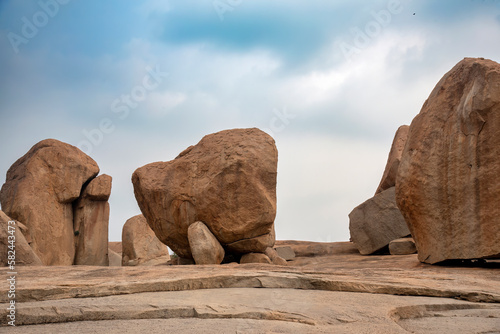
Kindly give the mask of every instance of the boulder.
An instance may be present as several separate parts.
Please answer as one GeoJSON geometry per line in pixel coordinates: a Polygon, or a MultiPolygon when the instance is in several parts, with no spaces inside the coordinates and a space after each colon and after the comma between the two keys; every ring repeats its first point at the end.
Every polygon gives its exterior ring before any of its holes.
{"type": "Polygon", "coordinates": [[[167,162],[156,162],[137,169],[132,177],[136,199],[149,224],[161,241],[167,245],[182,258],[193,258],[188,239],[188,227],[196,221],[203,221],[221,244],[229,250],[239,252],[264,251],[263,244],[267,247],[275,242],[271,236],[276,209],[277,150],[273,138],[260,130],[254,128],[227,130],[205,136],[197,145],[189,147],[174,160],[167,162]],[[238,242],[243,241],[244,246],[238,248],[238,242]]]}
{"type": "Polygon", "coordinates": [[[29,237],[29,233],[27,227],[21,223],[13,220],[2,211],[0,211],[0,266],[8,266],[10,261],[14,261],[14,266],[21,265],[42,265],[42,263],[38,256],[34,253],[29,244],[29,241],[25,238],[25,234],[29,237]],[[16,253],[9,253],[10,250],[16,253]],[[8,256],[12,256],[11,260],[8,256]]]}
{"type": "Polygon", "coordinates": [[[296,255],[292,247],[288,246],[281,246],[279,247],[275,247],[275,249],[277,253],[279,256],[287,261],[293,260],[296,256],[296,255]]]}
{"type": "Polygon", "coordinates": [[[272,262],[268,256],[262,253],[247,253],[242,256],[240,260],[240,264],[253,263],[259,263],[272,264],[272,262]]]}
{"type": "Polygon", "coordinates": [[[397,173],[401,158],[406,142],[408,136],[409,126],[407,125],[402,125],[397,130],[391,147],[385,169],[383,174],[382,179],[377,189],[375,194],[377,194],[396,185],[396,181],[397,173]]]}
{"type": "Polygon", "coordinates": [[[109,264],[108,255],[108,238],[109,204],[107,201],[111,192],[111,184],[112,180],[111,176],[103,174],[95,178],[85,187],[81,196],[75,203],[74,208],[74,218],[75,248],[76,248],[74,265],[97,265],[106,266],[109,264]]]}
{"type": "Polygon", "coordinates": [[[413,254],[417,252],[415,244],[413,238],[401,238],[391,241],[389,244],[389,251],[391,255],[404,255],[413,254]]]}
{"type": "Polygon", "coordinates": [[[349,226],[351,238],[361,254],[365,255],[374,253],[387,246],[393,240],[403,237],[408,236],[410,232],[402,215],[396,204],[395,195],[395,188],[393,187],[381,192],[352,210],[349,216],[350,222],[349,226]]]}
{"type": "Polygon", "coordinates": [[[500,196],[500,91],[500,64],[490,60],[471,58],[466,58],[461,61],[440,80],[410,125],[408,137],[399,168],[396,185],[397,202],[409,226],[415,241],[420,261],[431,264],[452,259],[500,258],[500,207],[498,203],[500,196]]]}
{"type": "Polygon", "coordinates": [[[192,255],[196,264],[220,264],[224,258],[225,253],[223,248],[207,226],[202,222],[195,222],[188,227],[188,239],[192,255]]]}
{"type": "Polygon", "coordinates": [[[265,251],[264,255],[268,256],[272,263],[272,264],[285,266],[287,265],[287,261],[278,255],[278,254],[274,248],[268,247],[265,251]]]}
{"type": "Polygon", "coordinates": [[[47,139],[36,144],[22,157],[11,166],[7,173],[6,181],[0,192],[0,203],[5,213],[13,219],[23,222],[28,228],[32,242],[31,247],[35,253],[45,265],[72,265],[74,260],[75,252],[73,222],[73,202],[80,196],[83,185],[87,183],[97,175],[99,171],[97,163],[77,148],[68,144],[52,139],[47,139]]]}
{"type": "Polygon", "coordinates": [[[156,236],[147,223],[143,215],[137,215],[127,220],[122,229],[122,266],[139,265],[143,264],[145,265],[159,262],[167,262],[170,258],[167,246],[162,243],[156,236]],[[151,262],[151,260],[159,260],[151,262]]]}

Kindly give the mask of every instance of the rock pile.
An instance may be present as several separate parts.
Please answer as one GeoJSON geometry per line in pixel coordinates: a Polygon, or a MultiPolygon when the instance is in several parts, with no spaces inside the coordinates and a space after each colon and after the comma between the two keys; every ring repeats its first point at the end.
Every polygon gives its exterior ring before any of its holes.
{"type": "Polygon", "coordinates": [[[44,265],[71,265],[75,263],[91,265],[107,265],[108,224],[109,208],[107,202],[111,189],[111,177],[103,175],[96,179],[99,169],[97,163],[77,148],[53,139],[47,139],[36,144],[22,157],[11,166],[7,173],[6,181],[0,192],[0,202],[6,215],[27,226],[25,239],[29,241],[31,249],[44,265]]]}
{"type": "Polygon", "coordinates": [[[150,226],[161,241],[167,245],[181,258],[198,260],[202,263],[222,261],[220,246],[228,253],[244,254],[249,253],[259,253],[263,255],[267,248],[275,245],[274,222],[276,210],[277,151],[273,138],[256,128],[228,130],[205,136],[197,145],[187,148],[173,161],[152,163],[137,169],[132,176],[135,195],[140,208],[150,226]],[[202,258],[198,252],[202,249],[209,252],[210,256],[202,258]],[[190,226],[196,222],[201,222],[206,228],[197,223],[198,227],[193,227],[189,236],[190,226]]]}

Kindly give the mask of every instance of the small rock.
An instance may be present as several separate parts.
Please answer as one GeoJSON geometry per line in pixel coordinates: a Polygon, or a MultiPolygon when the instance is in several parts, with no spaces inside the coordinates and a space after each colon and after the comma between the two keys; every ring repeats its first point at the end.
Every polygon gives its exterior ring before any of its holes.
{"type": "Polygon", "coordinates": [[[275,249],[277,253],[279,256],[287,261],[293,260],[296,256],[296,255],[293,249],[289,246],[282,246],[280,247],[275,247],[275,249]]]}
{"type": "Polygon", "coordinates": [[[413,254],[417,252],[417,250],[413,238],[401,238],[391,241],[389,244],[389,251],[391,255],[404,255],[413,254]]]}
{"type": "Polygon", "coordinates": [[[272,262],[268,256],[262,253],[247,253],[242,256],[240,260],[240,264],[251,263],[261,263],[272,264],[272,262]]]}
{"type": "Polygon", "coordinates": [[[224,258],[225,253],[223,248],[215,237],[203,222],[198,221],[190,225],[188,229],[188,238],[193,258],[196,264],[220,264],[224,258]]]}
{"type": "Polygon", "coordinates": [[[265,255],[267,255],[273,264],[278,265],[286,266],[287,265],[287,261],[278,255],[278,254],[274,248],[268,247],[265,252],[265,255]]]}

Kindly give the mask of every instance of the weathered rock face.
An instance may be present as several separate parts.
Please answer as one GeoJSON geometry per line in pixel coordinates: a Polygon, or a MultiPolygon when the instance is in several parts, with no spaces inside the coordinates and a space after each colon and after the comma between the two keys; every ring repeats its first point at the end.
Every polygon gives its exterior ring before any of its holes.
{"type": "Polygon", "coordinates": [[[352,241],[363,255],[371,254],[385,247],[393,240],[407,236],[410,232],[402,215],[396,204],[395,195],[395,188],[392,187],[374,196],[357,207],[349,214],[350,222],[349,228],[352,241]]]}
{"type": "Polygon", "coordinates": [[[143,215],[137,215],[127,220],[123,227],[122,234],[122,266],[148,264],[149,261],[160,258],[164,263],[170,259],[167,246],[160,242],[153,231],[152,231],[143,215]]]}
{"type": "Polygon", "coordinates": [[[22,224],[22,223],[15,221],[9,224],[9,221],[14,221],[2,211],[0,211],[0,266],[9,266],[9,256],[13,256],[13,261],[15,262],[15,266],[20,265],[42,265],[41,261],[31,248],[28,241],[23,234],[29,235],[27,227],[22,224]],[[10,240],[13,241],[9,243],[9,236],[11,236],[10,240]],[[8,252],[12,250],[15,254],[8,252]]]}
{"type": "Polygon", "coordinates": [[[408,138],[398,171],[397,184],[397,202],[409,226],[416,243],[420,262],[435,263],[449,259],[470,259],[500,256],[500,207],[498,203],[500,196],[500,102],[500,64],[490,60],[467,58],[460,62],[441,79],[410,126],[408,138]]]}
{"type": "Polygon", "coordinates": [[[46,139],[35,145],[22,157],[13,164],[7,173],[6,181],[0,192],[0,202],[5,213],[12,218],[22,222],[28,227],[32,241],[31,246],[35,253],[45,265],[72,265],[75,253],[73,222],[73,202],[79,197],[82,190],[82,186],[97,175],[99,171],[97,163],[77,148],[53,139],[46,139]]]}
{"type": "Polygon", "coordinates": [[[401,238],[391,241],[389,244],[389,251],[391,255],[405,255],[417,253],[415,243],[413,239],[414,238],[401,238]]]}
{"type": "Polygon", "coordinates": [[[403,125],[398,128],[395,135],[388,158],[386,166],[383,175],[382,179],[377,189],[375,194],[377,194],[396,185],[396,181],[397,173],[401,158],[406,142],[408,136],[409,126],[403,125]]]}
{"type": "Polygon", "coordinates": [[[108,233],[109,211],[109,204],[107,201],[110,195],[112,178],[108,175],[103,174],[93,179],[85,188],[81,196],[76,202],[74,206],[74,220],[75,242],[76,251],[74,264],[79,265],[99,265],[106,266],[109,264],[108,255],[108,233]]]}
{"type": "MultiPolygon", "coordinates": [[[[258,129],[236,129],[223,131],[206,136],[196,145],[188,148],[173,161],[152,163],[136,170],[132,177],[135,195],[142,212],[160,240],[166,244],[182,258],[192,258],[187,235],[188,227],[196,221],[203,221],[221,244],[229,250],[240,251],[242,249],[232,249],[228,245],[247,239],[266,239],[272,232],[276,209],[277,152],[273,138],[258,129]]],[[[266,243],[266,247],[261,249],[262,242],[255,242],[259,247],[248,246],[252,241],[245,241],[244,252],[263,251],[270,243],[275,244],[273,240],[266,243]]]]}
{"type": "Polygon", "coordinates": [[[193,258],[196,264],[219,264],[223,261],[225,252],[223,248],[215,237],[203,222],[195,222],[188,227],[188,239],[193,258]]]}

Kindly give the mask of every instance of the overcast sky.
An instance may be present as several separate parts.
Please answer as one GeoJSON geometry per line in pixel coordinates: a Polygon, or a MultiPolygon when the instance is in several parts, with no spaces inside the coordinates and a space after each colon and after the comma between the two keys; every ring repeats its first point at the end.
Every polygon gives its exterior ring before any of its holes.
{"type": "Polygon", "coordinates": [[[195,144],[206,134],[232,128],[259,127],[274,137],[279,151],[278,188],[277,238],[319,241],[349,240],[348,215],[353,208],[373,195],[379,183],[395,131],[401,125],[410,123],[439,79],[464,57],[484,57],[500,62],[500,1],[494,0],[395,0],[373,1],[223,0],[217,1],[115,0],[101,1],[65,0],[17,1],[1,0],[0,6],[0,183],[4,182],[7,169],[41,139],[54,138],[81,148],[99,164],[101,172],[113,176],[110,224],[110,241],[121,240],[121,227],[127,219],[139,213],[130,179],[134,169],[151,162],[171,160],[189,145],[195,144]]]}

